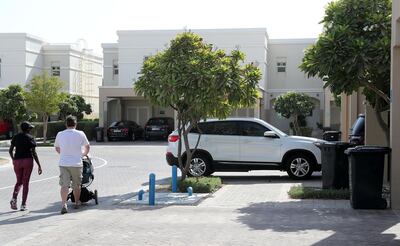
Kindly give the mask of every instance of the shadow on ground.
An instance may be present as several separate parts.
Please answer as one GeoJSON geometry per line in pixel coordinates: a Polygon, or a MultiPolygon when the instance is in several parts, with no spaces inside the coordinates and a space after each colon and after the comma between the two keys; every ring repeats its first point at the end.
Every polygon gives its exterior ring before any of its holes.
{"type": "MultiPolygon", "coordinates": [[[[400,217],[394,210],[364,210],[342,209],[322,209],[311,206],[306,208],[299,202],[295,201],[293,202],[270,202],[254,203],[249,206],[238,209],[239,214],[238,221],[253,230],[270,230],[278,232],[286,232],[303,233],[307,230],[316,231],[325,231],[333,233],[328,237],[323,239],[313,244],[318,246],[333,245],[400,245],[400,240],[391,232],[386,233],[384,232],[400,222],[400,217]]],[[[400,231],[396,232],[400,235],[400,231]]]]}
{"type": "Polygon", "coordinates": [[[247,184],[268,183],[294,183],[298,184],[313,183],[317,183],[321,181],[321,177],[322,176],[318,175],[313,176],[306,180],[295,180],[286,175],[278,176],[280,175],[225,175],[214,175],[215,177],[219,177],[221,178],[223,183],[226,184],[233,185],[238,184],[243,185],[247,184]]]}
{"type": "MultiPolygon", "coordinates": [[[[129,193],[121,195],[115,195],[111,196],[99,197],[99,204],[95,205],[94,199],[86,203],[85,203],[78,209],[73,209],[73,203],[68,202],[68,213],[70,214],[79,213],[92,210],[94,211],[99,210],[110,210],[125,209],[146,211],[147,210],[157,210],[163,208],[167,206],[143,206],[138,205],[132,206],[125,206],[119,205],[119,201],[120,202],[127,199],[137,195],[136,191],[135,193],[129,193]]],[[[50,204],[44,208],[39,210],[23,211],[11,211],[0,213],[0,225],[5,225],[18,224],[28,222],[32,222],[40,220],[49,218],[55,216],[65,216],[60,214],[61,209],[61,205],[60,201],[50,204]]]]}

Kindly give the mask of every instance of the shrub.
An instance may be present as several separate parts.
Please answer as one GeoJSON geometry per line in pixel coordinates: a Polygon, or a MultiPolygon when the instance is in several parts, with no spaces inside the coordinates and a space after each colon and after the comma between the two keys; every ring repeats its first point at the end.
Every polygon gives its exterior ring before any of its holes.
{"type": "Polygon", "coordinates": [[[183,192],[187,192],[187,187],[192,187],[194,193],[210,193],[214,192],[220,188],[222,184],[221,178],[217,177],[190,177],[188,178],[187,178],[183,181],[179,180],[178,185],[180,191],[183,192]]]}
{"type": "Polygon", "coordinates": [[[77,129],[80,130],[84,131],[89,141],[94,139],[95,133],[95,128],[98,127],[98,121],[80,121],[79,123],[78,121],[77,129]]]}
{"type": "MultiPolygon", "coordinates": [[[[94,139],[95,128],[98,126],[98,121],[92,120],[86,120],[84,121],[79,121],[77,125],[77,129],[80,130],[84,131],[89,141],[94,139]]],[[[54,139],[59,131],[65,130],[66,129],[64,121],[54,121],[52,122],[48,122],[47,138],[50,139],[54,139]]],[[[35,127],[32,132],[32,135],[37,138],[43,138],[43,123],[39,122],[35,122],[33,123],[32,123],[35,127]]]]}
{"type": "MultiPolygon", "coordinates": [[[[53,139],[59,131],[61,131],[65,129],[65,122],[63,121],[51,121],[53,122],[48,122],[47,134],[47,138],[49,139],[53,139]]],[[[32,132],[32,135],[37,138],[43,138],[43,123],[41,122],[35,122],[33,123],[32,123],[35,127],[32,132]]]]}
{"type": "Polygon", "coordinates": [[[292,186],[288,192],[288,194],[290,198],[297,199],[344,199],[346,200],[350,198],[350,194],[349,190],[345,189],[338,190],[330,189],[324,189],[312,187],[292,186]]]}

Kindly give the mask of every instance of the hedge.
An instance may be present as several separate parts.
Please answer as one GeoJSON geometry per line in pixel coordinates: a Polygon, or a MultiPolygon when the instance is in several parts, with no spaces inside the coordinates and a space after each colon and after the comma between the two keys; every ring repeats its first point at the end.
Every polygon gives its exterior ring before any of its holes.
{"type": "Polygon", "coordinates": [[[350,197],[350,193],[348,189],[335,190],[333,189],[324,189],[312,187],[292,186],[288,192],[288,195],[293,199],[341,199],[348,200],[350,197]]]}
{"type": "Polygon", "coordinates": [[[179,190],[182,192],[187,192],[187,187],[192,187],[194,193],[210,193],[214,192],[219,189],[222,185],[222,180],[218,177],[188,177],[183,181],[179,180],[178,183],[179,190]]]}
{"type": "MultiPolygon", "coordinates": [[[[78,130],[83,130],[86,135],[89,141],[94,139],[95,133],[95,128],[98,127],[98,121],[85,120],[83,121],[78,122],[77,127],[78,130]]],[[[55,138],[58,132],[66,129],[64,121],[51,121],[53,122],[48,122],[47,135],[47,139],[51,139],[55,138]]],[[[41,122],[36,122],[32,123],[35,127],[32,132],[32,135],[36,137],[37,138],[43,138],[43,123],[41,122]]]]}

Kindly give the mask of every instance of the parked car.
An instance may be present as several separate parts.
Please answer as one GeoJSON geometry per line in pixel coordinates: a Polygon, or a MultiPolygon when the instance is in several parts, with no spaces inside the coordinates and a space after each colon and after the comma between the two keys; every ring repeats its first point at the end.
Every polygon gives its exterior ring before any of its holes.
{"type": "Polygon", "coordinates": [[[135,141],[137,139],[142,137],[144,131],[142,127],[135,122],[133,121],[116,121],[118,122],[114,122],[108,127],[107,132],[107,137],[109,141],[113,141],[117,139],[123,139],[135,141]]]}
{"type": "Polygon", "coordinates": [[[144,136],[145,140],[149,140],[152,138],[158,138],[167,139],[169,135],[174,129],[174,122],[173,118],[165,117],[158,117],[154,118],[150,118],[146,124],[144,128],[145,131],[144,136]]]}
{"type": "Polygon", "coordinates": [[[0,136],[2,136],[6,138],[7,139],[11,139],[13,136],[13,127],[11,122],[7,120],[0,120],[0,136]]]}
{"type": "MultiPolygon", "coordinates": [[[[200,176],[209,175],[216,171],[239,171],[262,170],[277,170],[286,171],[291,178],[296,179],[305,179],[310,177],[313,171],[321,171],[321,152],[313,143],[321,140],[314,138],[295,136],[289,136],[273,126],[260,119],[246,118],[230,118],[232,119],[220,120],[214,119],[199,123],[199,127],[202,133],[197,149],[192,158],[188,174],[191,176],[200,176]]],[[[166,157],[168,165],[177,165],[178,140],[180,139],[176,130],[169,135],[166,157]]],[[[193,129],[189,135],[189,143],[192,148],[196,144],[198,137],[197,129],[193,129]]]]}
{"type": "Polygon", "coordinates": [[[351,133],[349,136],[349,142],[356,145],[364,145],[365,131],[365,116],[364,114],[360,114],[354,123],[351,129],[351,133]]]}

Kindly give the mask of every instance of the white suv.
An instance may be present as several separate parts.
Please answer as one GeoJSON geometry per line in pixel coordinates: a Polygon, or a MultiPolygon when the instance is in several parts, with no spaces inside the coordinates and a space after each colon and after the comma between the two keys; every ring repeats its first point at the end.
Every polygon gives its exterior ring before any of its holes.
{"type": "MultiPolygon", "coordinates": [[[[277,170],[286,171],[293,179],[305,179],[311,176],[312,172],[321,170],[321,157],[320,150],[313,144],[320,139],[295,136],[289,136],[271,125],[262,120],[253,118],[230,118],[225,120],[218,120],[212,119],[199,123],[199,127],[202,133],[198,147],[192,158],[189,175],[194,176],[198,176],[209,175],[215,171],[238,171],[261,170],[277,170]]],[[[166,157],[169,165],[177,165],[178,140],[180,139],[176,130],[169,135],[167,152],[166,157]]],[[[190,148],[194,148],[198,138],[198,133],[195,128],[189,135],[190,148]]],[[[181,149],[185,150],[183,144],[181,149]]]]}

